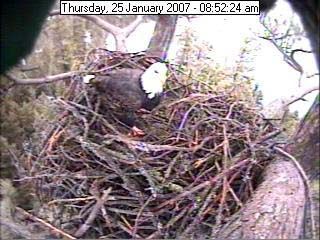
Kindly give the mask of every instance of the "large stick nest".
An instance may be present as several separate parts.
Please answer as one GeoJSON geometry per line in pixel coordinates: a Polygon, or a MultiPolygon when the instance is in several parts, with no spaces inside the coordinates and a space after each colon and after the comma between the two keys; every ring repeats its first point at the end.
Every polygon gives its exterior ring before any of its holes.
{"type": "MultiPolygon", "coordinates": [[[[196,237],[213,235],[250,197],[258,183],[260,174],[268,162],[273,158],[271,137],[277,130],[265,122],[256,109],[240,99],[232,92],[216,92],[209,90],[200,92],[191,85],[187,85],[181,81],[181,74],[171,65],[170,70],[171,74],[162,103],[150,114],[139,114],[139,123],[147,134],[142,138],[135,139],[127,137],[128,128],[122,124],[109,112],[103,111],[97,95],[93,89],[73,80],[67,97],[54,100],[60,113],[37,155],[32,158],[30,169],[31,182],[36,185],[44,210],[41,216],[62,230],[76,237],[91,238],[105,237],[110,238],[174,238],[186,236],[196,237]]],[[[86,65],[87,72],[103,74],[113,68],[131,67],[144,69],[158,59],[142,54],[126,54],[97,49],[89,54],[86,65]]]]}

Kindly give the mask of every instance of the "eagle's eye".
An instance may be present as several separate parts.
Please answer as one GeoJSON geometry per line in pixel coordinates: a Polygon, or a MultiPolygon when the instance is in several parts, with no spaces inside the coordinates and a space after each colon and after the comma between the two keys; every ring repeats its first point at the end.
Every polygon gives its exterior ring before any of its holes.
{"type": "Polygon", "coordinates": [[[155,73],[159,73],[156,69],[155,72],[155,73]]]}

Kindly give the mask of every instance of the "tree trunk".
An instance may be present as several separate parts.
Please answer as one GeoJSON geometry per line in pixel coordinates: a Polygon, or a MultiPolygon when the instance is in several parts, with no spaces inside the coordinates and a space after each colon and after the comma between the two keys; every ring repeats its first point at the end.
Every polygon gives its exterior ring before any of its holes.
{"type": "Polygon", "coordinates": [[[270,164],[265,171],[263,183],[257,189],[250,202],[247,203],[241,211],[237,214],[218,232],[217,236],[211,236],[220,239],[298,239],[303,229],[305,199],[305,187],[301,177],[292,162],[279,158],[270,164]]]}
{"type": "Polygon", "coordinates": [[[178,17],[177,15],[166,15],[162,16],[159,16],[158,20],[156,24],[153,36],[151,40],[150,41],[147,52],[148,55],[154,56],[158,57],[162,59],[165,59],[171,42],[173,38],[175,30],[178,17]]]}
{"type": "Polygon", "coordinates": [[[288,150],[300,163],[306,172],[308,176],[312,179],[319,175],[320,172],[319,167],[320,162],[319,157],[320,138],[319,133],[319,95],[318,95],[310,109],[300,124],[295,135],[292,139],[292,144],[288,145],[288,150]]]}

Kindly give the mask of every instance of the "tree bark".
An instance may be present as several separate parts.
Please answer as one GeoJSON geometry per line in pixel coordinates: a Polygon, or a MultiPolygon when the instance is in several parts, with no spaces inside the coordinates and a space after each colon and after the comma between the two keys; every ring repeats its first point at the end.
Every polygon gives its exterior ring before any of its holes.
{"type": "Polygon", "coordinates": [[[149,55],[161,58],[161,59],[165,59],[171,42],[173,38],[175,30],[178,17],[177,15],[165,15],[163,16],[159,16],[158,20],[156,24],[153,36],[150,41],[147,52],[148,56],[149,55]]]}
{"type": "Polygon", "coordinates": [[[319,156],[320,154],[319,149],[320,145],[319,126],[319,107],[319,94],[315,100],[313,104],[304,118],[300,123],[298,128],[292,140],[292,144],[287,146],[288,151],[298,160],[306,172],[308,176],[312,179],[320,174],[319,164],[320,164],[319,156]]]}
{"type": "Polygon", "coordinates": [[[239,213],[232,217],[228,223],[218,232],[217,236],[211,236],[220,239],[298,239],[301,233],[303,227],[304,213],[304,208],[306,199],[305,194],[305,187],[302,179],[298,171],[292,162],[279,158],[270,164],[265,171],[263,183],[258,188],[252,198],[239,213]]]}

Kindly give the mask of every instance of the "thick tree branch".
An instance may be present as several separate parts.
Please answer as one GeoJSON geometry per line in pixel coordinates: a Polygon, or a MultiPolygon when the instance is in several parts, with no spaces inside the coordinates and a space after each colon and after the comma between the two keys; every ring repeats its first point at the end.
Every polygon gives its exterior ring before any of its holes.
{"type": "Polygon", "coordinates": [[[121,30],[125,33],[126,37],[127,37],[136,30],[137,27],[141,24],[143,20],[143,16],[139,15],[138,15],[136,19],[134,21],[124,28],[121,30]]]}
{"type": "Polygon", "coordinates": [[[17,77],[13,75],[8,73],[4,75],[7,77],[11,80],[14,81],[15,84],[20,85],[33,85],[46,83],[50,83],[62,80],[64,80],[73,76],[79,72],[74,71],[72,72],[62,73],[60,74],[48,76],[42,78],[38,78],[22,79],[17,77]]]}
{"type": "MultiPolygon", "coordinates": [[[[121,28],[118,27],[105,21],[99,17],[94,15],[72,15],[75,16],[80,17],[90,21],[92,22],[106,31],[112,34],[113,35],[117,35],[117,34],[121,33],[121,28]]],[[[60,10],[55,10],[49,13],[50,16],[55,16],[60,15],[60,10]]]]}
{"type": "Polygon", "coordinates": [[[303,99],[303,97],[314,91],[319,91],[319,87],[317,86],[313,87],[312,87],[308,89],[301,93],[291,97],[284,105],[284,107],[287,107],[295,102],[303,99]]]}
{"type": "Polygon", "coordinates": [[[303,97],[311,93],[311,92],[319,90],[318,86],[314,87],[312,87],[299,93],[292,96],[287,100],[282,102],[281,106],[279,107],[280,111],[278,111],[283,113],[282,115],[280,124],[283,124],[288,115],[289,111],[289,106],[294,103],[300,100],[304,100],[304,98],[303,97]]]}
{"type": "Polygon", "coordinates": [[[163,16],[159,16],[158,20],[155,27],[154,34],[150,42],[148,47],[147,54],[150,55],[158,57],[162,59],[165,59],[171,42],[174,35],[175,30],[178,17],[177,15],[165,15],[163,16]]]}
{"type": "MultiPolygon", "coordinates": [[[[112,34],[115,39],[116,45],[116,50],[125,52],[127,51],[125,41],[128,36],[140,25],[143,20],[143,16],[137,16],[137,17],[132,23],[127,26],[123,28],[118,27],[104,20],[97,16],[93,15],[74,15],[85,19],[92,22],[93,23],[100,27],[104,30],[112,34]]],[[[48,15],[53,16],[61,15],[60,14],[60,10],[54,10],[48,15]]]]}

